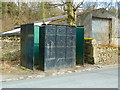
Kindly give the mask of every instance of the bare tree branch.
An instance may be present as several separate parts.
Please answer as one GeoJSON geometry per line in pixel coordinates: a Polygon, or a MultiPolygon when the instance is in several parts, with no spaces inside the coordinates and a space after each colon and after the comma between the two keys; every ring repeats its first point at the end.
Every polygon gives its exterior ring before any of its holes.
{"type": "Polygon", "coordinates": [[[105,7],[105,9],[109,7],[111,5],[112,1],[105,7]]]}
{"type": "Polygon", "coordinates": [[[84,0],[78,4],[74,9],[75,10],[76,10],[82,5],[85,0],[84,0]]]}

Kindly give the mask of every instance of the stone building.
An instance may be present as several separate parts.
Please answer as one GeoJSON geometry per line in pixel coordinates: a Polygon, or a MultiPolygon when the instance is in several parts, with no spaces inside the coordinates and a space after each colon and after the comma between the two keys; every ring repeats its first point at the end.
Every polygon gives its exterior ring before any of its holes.
{"type": "Polygon", "coordinates": [[[110,45],[117,46],[118,44],[118,20],[116,16],[111,14],[111,13],[104,9],[98,9],[88,12],[86,12],[78,16],[77,25],[84,25],[85,29],[85,37],[96,39],[98,44],[101,45],[110,45]]]}

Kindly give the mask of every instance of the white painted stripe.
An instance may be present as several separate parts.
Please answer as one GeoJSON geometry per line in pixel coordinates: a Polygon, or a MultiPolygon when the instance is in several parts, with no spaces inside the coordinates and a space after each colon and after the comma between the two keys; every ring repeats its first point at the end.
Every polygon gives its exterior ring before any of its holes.
{"type": "Polygon", "coordinates": [[[2,33],[2,34],[6,34],[13,33],[20,32],[21,29],[19,28],[15,29],[13,29],[13,30],[2,33]]]}

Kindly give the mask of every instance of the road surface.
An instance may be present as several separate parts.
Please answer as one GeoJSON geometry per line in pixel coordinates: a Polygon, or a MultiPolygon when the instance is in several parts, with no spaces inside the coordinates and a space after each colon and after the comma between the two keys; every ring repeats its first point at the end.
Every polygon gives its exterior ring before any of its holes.
{"type": "Polygon", "coordinates": [[[118,88],[118,68],[111,68],[107,69],[93,71],[85,72],[74,73],[65,75],[57,76],[51,76],[43,78],[38,78],[27,80],[12,81],[8,82],[3,82],[2,84],[2,88],[118,88]]]}

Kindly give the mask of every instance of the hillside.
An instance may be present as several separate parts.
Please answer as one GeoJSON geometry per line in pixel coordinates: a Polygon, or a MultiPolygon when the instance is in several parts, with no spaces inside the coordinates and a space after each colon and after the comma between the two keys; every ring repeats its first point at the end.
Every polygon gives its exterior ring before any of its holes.
{"type": "MultiPolygon", "coordinates": [[[[16,27],[18,27],[22,24],[31,23],[39,20],[42,19],[42,14],[41,3],[39,2],[27,2],[29,3],[21,2],[17,3],[11,2],[2,2],[2,19],[0,19],[0,25],[2,25],[2,29],[1,27],[0,32],[1,34],[2,32],[10,30],[16,27]]],[[[47,2],[46,4],[45,2],[45,14],[46,16],[44,17],[48,18],[52,17],[59,16],[63,15],[63,13],[59,8],[52,6],[49,5],[51,4],[47,2]]]]}

